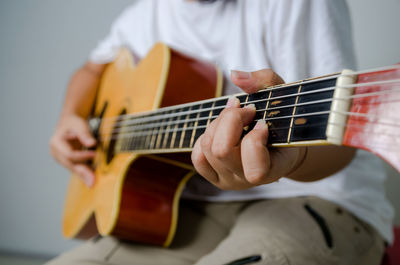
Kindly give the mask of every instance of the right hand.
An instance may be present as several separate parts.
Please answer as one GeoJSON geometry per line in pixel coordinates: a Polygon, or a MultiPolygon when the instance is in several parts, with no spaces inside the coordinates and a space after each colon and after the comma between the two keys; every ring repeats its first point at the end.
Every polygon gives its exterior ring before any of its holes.
{"type": "Polygon", "coordinates": [[[95,155],[95,152],[91,150],[85,150],[84,147],[88,148],[96,146],[96,141],[92,135],[86,120],[79,116],[75,115],[69,115],[61,118],[57,127],[50,141],[50,151],[53,157],[61,164],[80,177],[85,183],[89,187],[93,186],[95,179],[94,171],[88,166],[87,162],[93,159],[95,155]]]}

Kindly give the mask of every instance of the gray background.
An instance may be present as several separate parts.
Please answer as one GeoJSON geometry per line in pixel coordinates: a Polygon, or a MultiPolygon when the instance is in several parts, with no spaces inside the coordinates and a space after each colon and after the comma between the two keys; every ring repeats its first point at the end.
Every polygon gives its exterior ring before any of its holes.
{"type": "MultiPolygon", "coordinates": [[[[0,251],[48,256],[53,256],[77,244],[77,242],[64,240],[60,232],[60,227],[64,193],[68,178],[68,172],[56,164],[48,153],[48,140],[56,124],[66,85],[70,76],[77,67],[84,62],[90,49],[107,33],[111,22],[131,0],[71,0],[67,1],[55,0],[1,0],[0,5],[0,118],[1,125],[0,136],[0,172],[1,176],[0,195],[0,251]]],[[[371,68],[400,62],[400,17],[398,13],[400,6],[400,0],[348,0],[352,15],[356,50],[360,69],[371,68]]],[[[395,192],[400,186],[400,176],[388,166],[387,171],[390,176],[387,184],[388,196],[400,212],[400,195],[395,192]]],[[[400,223],[397,215],[396,224],[400,223]]]]}

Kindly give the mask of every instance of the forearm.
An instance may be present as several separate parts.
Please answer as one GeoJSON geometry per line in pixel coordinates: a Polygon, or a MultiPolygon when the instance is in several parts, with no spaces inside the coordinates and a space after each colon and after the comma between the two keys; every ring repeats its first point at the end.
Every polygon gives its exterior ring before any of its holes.
{"type": "Polygon", "coordinates": [[[64,106],[62,112],[61,117],[71,115],[77,115],[81,117],[87,117],[90,113],[92,107],[96,96],[97,89],[99,85],[100,79],[106,65],[102,65],[90,63],[86,63],[86,64],[76,71],[69,82],[65,98],[64,106]]]}
{"type": "Polygon", "coordinates": [[[287,177],[294,180],[301,181],[313,181],[321,179],[329,176],[335,173],[343,168],[349,164],[355,155],[356,149],[351,148],[347,147],[335,146],[321,146],[307,147],[303,152],[303,156],[300,157],[298,163],[292,171],[287,177]]]}

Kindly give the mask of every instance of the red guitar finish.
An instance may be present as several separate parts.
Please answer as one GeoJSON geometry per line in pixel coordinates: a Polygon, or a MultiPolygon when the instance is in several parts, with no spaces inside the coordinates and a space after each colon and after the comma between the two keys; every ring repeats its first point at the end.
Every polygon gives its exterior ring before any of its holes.
{"type": "MultiPolygon", "coordinates": [[[[359,95],[369,93],[379,92],[381,94],[364,97],[354,98],[349,112],[361,114],[350,115],[348,121],[343,143],[345,145],[364,149],[373,153],[385,160],[400,172],[400,133],[398,121],[400,119],[396,115],[400,114],[400,82],[395,82],[388,84],[383,84],[367,86],[360,86],[355,89],[354,95],[359,95]]],[[[381,81],[400,79],[400,68],[390,70],[359,74],[357,84],[381,81]]]]}

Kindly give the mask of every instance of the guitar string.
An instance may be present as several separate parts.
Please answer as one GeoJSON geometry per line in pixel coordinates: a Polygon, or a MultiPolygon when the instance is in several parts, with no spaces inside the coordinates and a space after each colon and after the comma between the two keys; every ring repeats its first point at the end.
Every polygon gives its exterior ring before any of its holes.
{"type": "MultiPolygon", "coordinates": [[[[213,116],[197,118],[187,119],[183,119],[171,121],[167,121],[134,126],[118,127],[114,128],[111,133],[116,135],[121,132],[125,133],[128,132],[139,131],[145,129],[154,129],[160,127],[165,127],[175,125],[180,125],[198,121],[210,120],[218,117],[220,115],[213,115],[213,116]]],[[[383,91],[377,92],[358,94],[344,98],[327,99],[308,102],[290,105],[291,106],[286,106],[276,107],[276,109],[281,108],[297,107],[307,105],[320,103],[327,102],[335,100],[345,100],[353,98],[357,98],[370,97],[371,94],[376,95],[383,94],[383,92],[393,92],[393,90],[387,90],[383,91]]],[[[290,115],[288,116],[283,116],[270,118],[270,120],[291,118],[299,117],[295,115],[290,115]]],[[[354,111],[352,115],[364,116],[369,118],[373,117],[372,115],[356,113],[354,111]]],[[[266,108],[262,109],[255,110],[257,112],[271,111],[271,108],[266,108]]],[[[325,113],[318,113],[314,115],[321,114],[329,114],[330,111],[326,111],[325,113]]],[[[111,134],[109,133],[103,133],[102,135],[111,134]]],[[[374,104],[381,102],[374,101],[374,104]]],[[[396,90],[395,92],[400,92],[396,90]]]]}
{"type": "MultiPolygon", "coordinates": [[[[126,131],[126,128],[135,128],[135,130],[140,129],[149,129],[163,126],[167,126],[198,121],[208,120],[214,118],[216,118],[220,114],[209,117],[209,116],[198,118],[185,119],[181,119],[165,121],[154,123],[140,124],[136,126],[132,126],[132,125],[128,123],[123,127],[117,127],[119,126],[114,127],[113,133],[117,133],[121,131],[126,131]]],[[[299,107],[308,105],[312,105],[329,102],[336,100],[345,100],[357,98],[367,97],[375,95],[385,94],[389,92],[393,92],[395,90],[386,90],[383,91],[368,93],[359,94],[351,96],[344,98],[345,97],[339,98],[332,98],[326,99],[307,102],[283,106],[268,108],[261,109],[257,109],[256,112],[260,112],[271,111],[281,109],[299,107]]],[[[390,101],[374,101],[374,103],[389,103],[395,100],[390,98],[390,101]]],[[[189,115],[187,113],[186,117],[189,115]]],[[[182,115],[182,117],[186,115],[182,115]]]]}
{"type": "MultiPolygon", "coordinates": [[[[161,133],[163,134],[173,132],[173,133],[178,132],[185,130],[194,130],[203,129],[207,128],[207,125],[202,125],[200,126],[196,126],[184,128],[175,128],[167,129],[167,128],[159,130],[154,131],[139,131],[133,132],[123,133],[116,135],[110,135],[107,137],[101,139],[101,142],[107,141],[111,139],[112,140],[121,139],[129,137],[132,138],[136,137],[151,136],[158,135],[161,133]]],[[[395,127],[396,128],[400,127],[400,124],[383,122],[381,121],[363,121],[363,122],[372,124],[376,125],[377,124],[385,126],[395,127]]],[[[324,114],[328,114],[332,111],[325,111],[323,112],[318,112],[310,113],[299,115],[294,115],[300,117],[318,115],[324,114]]],[[[356,114],[356,115],[360,115],[361,113],[334,111],[335,112],[344,115],[348,115],[348,116],[356,114]]],[[[266,123],[267,122],[273,119],[277,120],[282,119],[289,119],[290,115],[285,118],[277,118],[279,117],[265,119],[266,123]]],[[[343,127],[352,126],[347,124],[348,125],[335,125],[343,127]]],[[[277,128],[271,127],[270,131],[271,130],[278,130],[277,128]]],[[[310,127],[317,127],[314,125],[307,125],[310,127]]],[[[287,127],[284,129],[289,129],[293,127],[287,127]]],[[[255,120],[252,122],[256,122],[259,120],[255,120]]],[[[396,118],[392,120],[397,121],[396,118]]],[[[258,119],[261,120],[263,119],[258,119]]]]}
{"type": "MultiPolygon", "coordinates": [[[[349,124],[345,125],[331,122],[326,122],[328,123],[320,123],[309,125],[284,126],[278,127],[269,126],[269,131],[274,131],[292,129],[318,127],[327,127],[327,125],[332,125],[340,127],[346,127],[365,128],[365,126],[364,125],[356,124],[349,124]]],[[[152,136],[156,134],[146,133],[142,133],[144,132],[140,133],[134,133],[124,134],[123,137],[113,139],[120,139],[130,137],[133,135],[140,137],[147,136],[151,135],[152,136]]],[[[384,132],[374,132],[374,130],[370,130],[366,131],[364,129],[363,133],[369,133],[383,135],[393,137],[400,137],[400,134],[391,134],[384,132]]],[[[386,126],[399,127],[400,127],[399,125],[383,123],[365,122],[367,123],[374,124],[374,125],[378,124],[386,126]]],[[[178,129],[162,130],[161,133],[170,132],[177,132],[182,131],[182,128],[178,129]]],[[[203,126],[199,127],[195,127],[187,128],[187,130],[201,129],[205,129],[206,127],[207,126],[203,126]]],[[[259,120],[255,120],[254,122],[258,121],[259,120]]]]}
{"type": "MultiPolygon", "coordinates": [[[[377,72],[392,70],[400,70],[400,65],[391,65],[393,66],[380,67],[372,69],[367,70],[355,71],[347,73],[342,73],[329,75],[318,78],[314,78],[302,80],[295,82],[277,85],[276,86],[268,87],[266,89],[256,92],[268,92],[282,88],[287,88],[294,85],[301,85],[323,81],[331,79],[342,76],[353,76],[362,74],[366,73],[377,72]]],[[[167,111],[170,109],[174,109],[178,106],[182,106],[189,105],[202,102],[202,104],[211,103],[217,100],[214,98],[212,99],[208,99],[200,101],[173,106],[165,107],[155,110],[151,110],[139,113],[126,114],[114,117],[108,117],[103,119],[117,119],[121,117],[130,117],[141,116],[145,114],[152,114],[163,111],[167,111]]],[[[231,95],[232,96],[244,96],[248,94],[242,93],[231,95]]],[[[217,99],[225,99],[231,97],[229,96],[224,96],[217,99]]],[[[366,83],[361,83],[364,84],[366,83]]]]}
{"type": "MultiPolygon", "coordinates": [[[[209,108],[192,110],[175,113],[164,114],[155,116],[147,117],[142,117],[134,119],[122,119],[115,123],[105,122],[103,118],[103,128],[107,128],[106,126],[111,126],[115,127],[121,125],[125,126],[137,124],[142,123],[147,123],[153,121],[161,120],[170,118],[181,117],[188,115],[191,115],[204,112],[209,112],[225,108],[225,105],[221,106],[213,107],[209,108]]],[[[285,98],[306,95],[319,93],[334,90],[338,87],[345,88],[351,88],[364,86],[381,85],[397,83],[400,83],[400,79],[394,79],[385,81],[364,83],[360,84],[356,84],[348,86],[337,86],[324,88],[310,91],[274,97],[267,99],[261,99],[250,101],[245,102],[241,102],[240,105],[259,103],[266,103],[271,101],[278,100],[285,98]]],[[[345,100],[351,98],[332,98],[332,100],[338,99],[339,100],[345,100]]],[[[394,91],[393,90],[383,90],[374,93],[386,93],[383,91],[394,91]]],[[[376,95],[377,94],[371,93],[370,96],[376,95]]],[[[358,97],[356,95],[361,95],[357,93],[354,97],[358,97]]],[[[120,119],[119,117],[115,119],[120,119]]]]}
{"type": "MultiPolygon", "coordinates": [[[[380,137],[377,139],[381,139],[386,136],[397,139],[400,135],[390,134],[383,132],[376,132],[372,130],[358,132],[358,135],[364,135],[364,134],[368,136],[370,140],[377,140],[375,139],[371,139],[371,136],[375,136],[380,137]]],[[[370,141],[370,143],[363,144],[370,148],[374,147],[380,149],[398,151],[398,148],[391,143],[389,147],[387,143],[388,142],[370,141]]],[[[149,149],[154,150],[154,153],[157,153],[157,149],[169,149],[173,150],[174,149],[178,150],[182,147],[170,147],[170,143],[166,146],[156,148],[155,146],[150,146],[147,148],[143,148],[140,144],[144,144],[142,140],[139,144],[134,146],[134,151],[148,151],[149,149]]],[[[132,145],[128,144],[129,145],[123,145],[122,148],[116,148],[115,151],[127,151],[132,149],[132,145]],[[128,147],[128,149],[125,148],[128,147]]],[[[345,125],[332,123],[328,123],[335,125],[343,127],[360,127],[356,124],[351,124],[345,125]]],[[[278,127],[276,128],[269,129],[269,131],[276,131],[280,130],[294,128],[292,127],[278,127]]],[[[288,142],[291,144],[295,144],[302,141],[302,140],[298,141],[294,141],[288,142]]],[[[302,126],[303,127],[323,127],[317,125],[309,126],[302,126]]],[[[278,144],[289,144],[286,142],[281,142],[278,144]]],[[[192,146],[185,146],[184,148],[192,148],[192,146]]],[[[352,144],[356,145],[357,143],[355,142],[352,144]]],[[[145,141],[145,146],[148,145],[145,141]]],[[[154,144],[156,143],[154,140],[154,144]]]]}
{"type": "MultiPolygon", "coordinates": [[[[285,98],[298,96],[310,94],[314,94],[333,90],[337,87],[348,88],[386,84],[390,84],[400,82],[400,79],[394,79],[392,80],[381,81],[375,82],[371,82],[359,84],[353,84],[346,87],[344,86],[335,86],[304,92],[280,96],[267,99],[262,99],[250,101],[244,103],[240,103],[241,105],[254,103],[261,102],[266,102],[274,100],[277,100],[285,98]]],[[[220,106],[202,109],[197,109],[195,110],[176,113],[165,114],[156,116],[148,117],[140,117],[133,119],[123,119],[113,125],[117,125],[122,123],[126,123],[128,120],[130,124],[134,124],[146,122],[174,117],[177,117],[188,114],[195,114],[199,112],[209,112],[218,109],[224,108],[226,106],[220,106]]],[[[111,118],[119,119],[119,116],[111,118]]],[[[174,109],[176,110],[180,108],[174,109]]]]}

